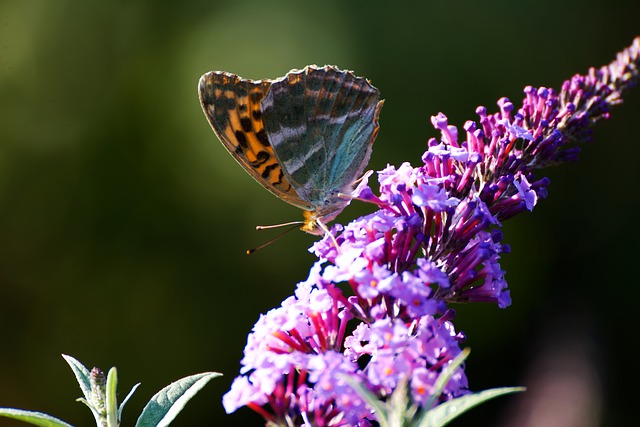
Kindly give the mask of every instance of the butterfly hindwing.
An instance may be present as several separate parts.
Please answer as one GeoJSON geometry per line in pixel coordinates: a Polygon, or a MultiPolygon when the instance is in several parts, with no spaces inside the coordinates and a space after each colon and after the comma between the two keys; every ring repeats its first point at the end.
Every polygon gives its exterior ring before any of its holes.
{"type": "Polygon", "coordinates": [[[231,73],[213,71],[202,76],[199,83],[199,95],[202,108],[215,133],[230,153],[257,182],[280,198],[302,209],[311,209],[310,205],[301,198],[286,177],[270,143],[264,127],[261,108],[261,102],[271,86],[271,80],[255,81],[243,79],[231,73]]]}
{"type": "Polygon", "coordinates": [[[378,117],[381,104],[379,92],[366,79],[355,77],[352,73],[329,66],[320,68],[309,66],[302,70],[293,70],[283,78],[274,81],[261,104],[265,128],[286,177],[296,189],[300,197],[313,205],[316,210],[332,204],[344,205],[337,196],[338,192],[348,191],[355,180],[359,178],[367,164],[372,150],[372,145],[378,130],[378,117]]]}

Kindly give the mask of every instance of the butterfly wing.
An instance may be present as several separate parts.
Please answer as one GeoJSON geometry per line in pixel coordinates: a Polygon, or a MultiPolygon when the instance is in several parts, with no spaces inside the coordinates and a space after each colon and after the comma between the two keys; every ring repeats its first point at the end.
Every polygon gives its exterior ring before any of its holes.
{"type": "Polygon", "coordinates": [[[312,206],[300,197],[283,172],[265,131],[260,104],[272,84],[270,80],[256,81],[243,79],[231,73],[213,71],[203,75],[199,82],[199,97],[203,111],[215,133],[229,152],[248,173],[265,188],[283,200],[302,209],[310,210],[312,206]]]}
{"type": "Polygon", "coordinates": [[[262,103],[263,120],[270,142],[283,169],[285,177],[295,188],[300,198],[310,203],[315,211],[323,215],[335,217],[347,203],[338,197],[338,193],[350,191],[355,180],[360,177],[370,158],[373,143],[378,131],[378,116],[382,104],[379,91],[365,79],[357,77],[348,71],[342,71],[332,66],[319,67],[309,66],[302,70],[293,70],[283,78],[273,81],[262,103]]]}

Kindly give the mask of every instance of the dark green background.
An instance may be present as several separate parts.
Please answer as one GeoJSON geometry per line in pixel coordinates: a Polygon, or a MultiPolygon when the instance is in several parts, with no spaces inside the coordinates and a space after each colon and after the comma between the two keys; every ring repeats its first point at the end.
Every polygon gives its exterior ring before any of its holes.
{"type": "MultiPolygon", "coordinates": [[[[607,63],[640,32],[638,0],[494,1],[181,1],[69,1],[1,0],[0,9],[0,405],[44,411],[82,427],[94,423],[88,410],[73,400],[81,394],[60,353],[73,355],[88,366],[119,367],[121,398],[135,382],[143,382],[124,413],[125,425],[131,425],[150,396],[172,380],[194,373],[213,370],[224,372],[190,403],[174,425],[260,425],[261,419],[246,409],[224,416],[220,400],[238,370],[246,335],[260,314],[279,304],[306,275],[314,259],[306,250],[314,238],[299,232],[248,258],[243,251],[266,240],[275,233],[253,231],[253,226],[299,219],[300,212],[271,196],[242,171],[215,138],[200,109],[195,88],[200,74],[213,69],[230,71],[248,78],[274,78],[307,64],[335,64],[370,79],[386,99],[370,168],[409,161],[418,165],[428,137],[437,136],[428,118],[442,110],[459,129],[480,104],[495,110],[495,101],[504,95],[519,103],[525,84],[557,87],[572,74],[607,63]]],[[[537,401],[541,381],[574,371],[595,385],[603,421],[591,425],[623,425],[636,419],[637,369],[630,348],[636,343],[638,300],[638,119],[640,115],[640,87],[613,114],[613,119],[596,127],[595,143],[585,145],[580,162],[545,171],[552,180],[549,198],[539,205],[535,215],[525,214],[506,223],[503,230],[514,251],[503,259],[514,303],[507,311],[486,305],[458,306],[457,327],[466,332],[472,352],[467,368],[472,390],[515,384],[530,386],[527,394],[502,399],[476,409],[453,425],[526,425],[518,410],[537,401]],[[587,374],[580,374],[582,355],[587,359],[587,374]]],[[[577,385],[552,400],[565,410],[585,389],[577,385]]],[[[344,223],[369,209],[355,202],[338,219],[344,223]]]]}

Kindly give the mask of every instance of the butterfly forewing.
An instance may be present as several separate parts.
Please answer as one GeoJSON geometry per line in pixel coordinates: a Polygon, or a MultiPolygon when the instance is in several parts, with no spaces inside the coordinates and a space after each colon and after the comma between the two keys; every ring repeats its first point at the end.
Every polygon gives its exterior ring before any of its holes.
{"type": "Polygon", "coordinates": [[[294,70],[283,78],[273,82],[262,103],[264,126],[286,177],[292,184],[301,198],[311,203],[316,211],[335,205],[337,211],[345,204],[337,195],[342,191],[348,191],[355,180],[359,178],[368,162],[378,127],[378,116],[381,103],[379,92],[367,80],[330,66],[319,68],[310,66],[302,70],[294,70]]]}
{"type": "Polygon", "coordinates": [[[230,73],[213,71],[202,76],[199,83],[199,93],[201,105],[206,116],[214,131],[226,148],[251,176],[267,189],[284,200],[303,209],[311,209],[310,205],[300,197],[283,172],[265,130],[262,117],[261,103],[271,85],[271,80],[255,81],[243,79],[230,73]]]}

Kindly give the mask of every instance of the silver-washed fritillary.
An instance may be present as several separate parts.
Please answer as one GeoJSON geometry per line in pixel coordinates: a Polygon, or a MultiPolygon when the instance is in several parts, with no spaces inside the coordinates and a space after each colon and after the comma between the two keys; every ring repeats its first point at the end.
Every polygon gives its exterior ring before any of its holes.
{"type": "Polygon", "coordinates": [[[318,67],[311,65],[301,70],[292,70],[283,77],[275,80],[248,80],[227,72],[214,71],[204,74],[199,81],[199,95],[202,108],[214,131],[228,151],[249,174],[264,187],[281,199],[304,210],[304,224],[301,229],[311,234],[322,235],[327,228],[324,224],[334,219],[350,201],[340,195],[350,193],[356,180],[362,175],[371,155],[373,143],[379,128],[378,119],[382,103],[379,91],[367,80],[333,66],[318,67]]]}

